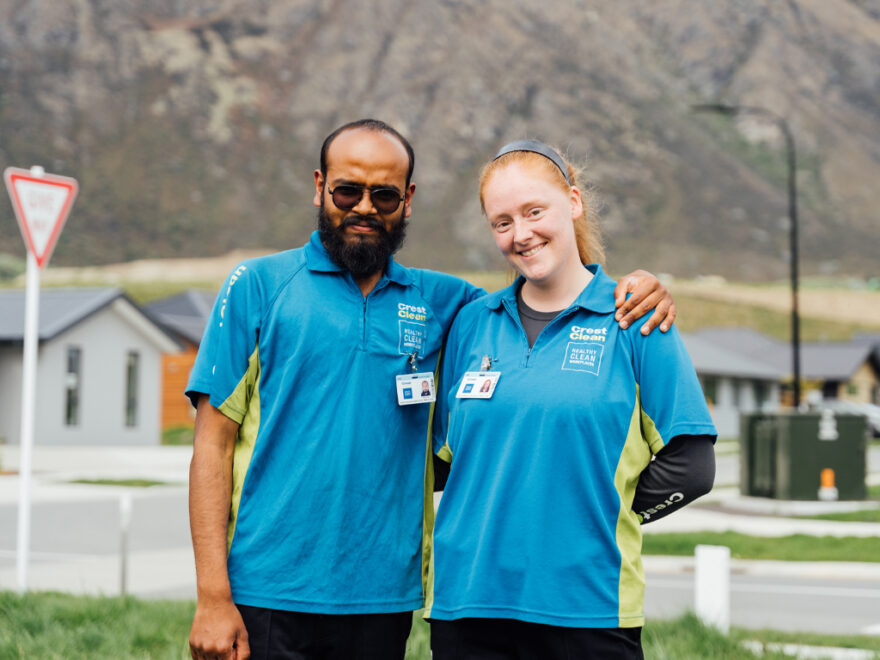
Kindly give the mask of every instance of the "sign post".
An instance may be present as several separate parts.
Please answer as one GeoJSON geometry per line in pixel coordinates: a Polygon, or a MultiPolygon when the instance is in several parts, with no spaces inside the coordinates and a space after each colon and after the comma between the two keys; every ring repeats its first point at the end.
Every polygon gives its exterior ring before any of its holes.
{"type": "Polygon", "coordinates": [[[35,411],[40,271],[49,259],[77,194],[79,184],[71,178],[48,174],[41,167],[35,166],[28,170],[8,167],[4,172],[4,178],[22,234],[28,249],[26,279],[25,317],[23,340],[23,369],[19,474],[20,480],[17,537],[17,566],[18,588],[20,592],[26,592],[30,531],[31,469],[35,411]]]}

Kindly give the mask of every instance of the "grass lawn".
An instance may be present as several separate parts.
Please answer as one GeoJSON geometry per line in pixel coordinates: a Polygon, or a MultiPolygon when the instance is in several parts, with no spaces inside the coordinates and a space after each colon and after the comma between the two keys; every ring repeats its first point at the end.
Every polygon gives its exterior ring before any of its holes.
{"type": "MultiPolygon", "coordinates": [[[[186,601],[143,601],[132,598],[79,597],[54,593],[38,593],[21,596],[10,592],[0,592],[0,659],[77,660],[117,660],[155,658],[182,660],[190,657],[187,642],[194,603],[186,601]]],[[[783,642],[880,650],[880,638],[781,633],[733,629],[729,637],[703,626],[691,614],[671,621],[649,621],[643,632],[645,658],[685,660],[739,660],[753,656],[738,645],[744,639],[766,642],[783,642]]],[[[428,626],[417,614],[407,649],[407,660],[430,660],[428,626]]],[[[760,657],[768,659],[785,658],[782,654],[767,653],[760,657]]]]}
{"type": "Polygon", "coordinates": [[[880,509],[867,509],[859,511],[845,512],[813,515],[811,516],[799,516],[805,518],[823,520],[849,522],[880,522],[880,509]]]}
{"type": "MultiPolygon", "coordinates": [[[[687,294],[674,294],[675,302],[678,315],[676,322],[680,332],[692,332],[703,328],[729,326],[748,327],[780,340],[788,340],[790,336],[790,313],[773,310],[755,305],[735,304],[687,294]]],[[[868,332],[876,330],[871,326],[801,316],[801,341],[849,341],[855,332],[868,332]]]]}
{"type": "Polygon", "coordinates": [[[223,282],[222,276],[219,280],[175,282],[145,282],[127,281],[122,285],[127,295],[133,299],[137,304],[144,305],[156,300],[176,295],[190,288],[201,289],[218,292],[223,282]]]}
{"type": "Polygon", "coordinates": [[[187,641],[194,604],[186,601],[139,601],[133,598],[114,598],[80,597],[51,593],[29,594],[22,596],[8,592],[0,592],[0,658],[42,659],[135,658],[189,658],[187,641]]]}
{"type": "Polygon", "coordinates": [[[96,485],[122,486],[129,487],[149,487],[159,485],[167,485],[168,482],[146,479],[136,479],[79,479],[73,480],[69,483],[96,485]]]}
{"type": "Polygon", "coordinates": [[[723,545],[730,547],[732,557],[742,559],[753,559],[795,561],[849,561],[880,562],[876,538],[838,537],[818,537],[798,534],[782,537],[764,537],[750,536],[734,532],[698,532],[690,533],[647,534],[643,535],[643,554],[693,556],[697,544],[723,545]]]}
{"type": "MultiPolygon", "coordinates": [[[[835,521],[854,522],[880,522],[880,509],[868,509],[859,511],[821,514],[799,517],[806,518],[835,521]]],[[[880,500],[880,485],[869,485],[867,489],[867,495],[869,500],[880,500]]]]}
{"type": "Polygon", "coordinates": [[[162,431],[161,444],[164,446],[193,445],[194,425],[182,425],[168,428],[162,431]]]}

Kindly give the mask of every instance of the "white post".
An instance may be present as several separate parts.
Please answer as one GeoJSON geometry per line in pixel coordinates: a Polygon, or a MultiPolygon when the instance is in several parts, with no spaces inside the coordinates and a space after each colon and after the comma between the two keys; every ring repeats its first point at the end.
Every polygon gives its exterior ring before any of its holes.
{"type": "Polygon", "coordinates": [[[30,536],[32,449],[34,437],[34,415],[35,407],[38,333],[40,271],[34,254],[28,250],[27,261],[26,286],[25,323],[23,341],[23,371],[19,478],[20,486],[17,534],[17,571],[19,592],[24,593],[27,589],[28,556],[29,552],[30,536]]]}
{"type": "Polygon", "coordinates": [[[695,614],[704,624],[715,627],[727,635],[730,625],[730,549],[725,546],[697,545],[695,551],[695,614]]]}
{"type": "Polygon", "coordinates": [[[120,583],[121,595],[125,596],[127,592],[128,558],[129,560],[128,543],[129,533],[132,516],[132,497],[130,493],[124,493],[120,499],[120,531],[121,535],[120,540],[120,583]]]}

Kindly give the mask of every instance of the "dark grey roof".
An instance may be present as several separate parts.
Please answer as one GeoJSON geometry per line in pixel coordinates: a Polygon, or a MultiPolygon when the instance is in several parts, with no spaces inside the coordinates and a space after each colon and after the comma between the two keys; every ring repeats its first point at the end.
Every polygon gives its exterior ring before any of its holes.
{"type": "Polygon", "coordinates": [[[873,350],[872,346],[867,344],[821,343],[812,343],[802,344],[801,357],[801,365],[802,377],[806,379],[812,379],[845,381],[850,379],[855,373],[869,358],[873,350]]]}
{"type": "MultiPolygon", "coordinates": [[[[829,380],[844,381],[849,380],[858,368],[868,360],[875,348],[869,343],[854,341],[849,343],[837,342],[802,342],[800,348],[801,378],[813,380],[829,380]]],[[[773,368],[783,377],[790,377],[792,373],[792,352],[790,343],[772,338],[749,328],[713,328],[696,331],[694,335],[710,343],[773,368]]]]}
{"type": "Polygon", "coordinates": [[[784,350],[787,344],[750,328],[742,327],[722,327],[701,329],[692,334],[705,340],[712,344],[759,361],[763,361],[769,356],[773,356],[784,350]]]}
{"type": "Polygon", "coordinates": [[[199,345],[203,332],[217,295],[216,291],[197,289],[190,289],[180,294],[156,301],[146,306],[146,310],[155,320],[163,325],[168,329],[194,344],[199,345]]]}
{"type": "MultiPolygon", "coordinates": [[[[40,292],[39,305],[38,333],[40,340],[49,340],[90,316],[124,295],[120,288],[42,288],[40,292]]],[[[0,341],[22,341],[24,332],[25,302],[25,291],[21,289],[0,290],[0,341]]]]}
{"type": "Polygon", "coordinates": [[[861,332],[854,335],[852,339],[853,343],[864,344],[880,347],[880,333],[875,333],[861,332]]]}
{"type": "Polygon", "coordinates": [[[876,366],[880,369],[880,333],[857,333],[853,338],[853,343],[864,344],[872,347],[872,357],[876,366]]]}
{"type": "Polygon", "coordinates": [[[746,378],[758,380],[776,381],[781,379],[784,374],[777,368],[721,346],[717,345],[706,339],[695,334],[682,333],[682,339],[697,372],[702,375],[723,376],[737,378],[746,378]]]}

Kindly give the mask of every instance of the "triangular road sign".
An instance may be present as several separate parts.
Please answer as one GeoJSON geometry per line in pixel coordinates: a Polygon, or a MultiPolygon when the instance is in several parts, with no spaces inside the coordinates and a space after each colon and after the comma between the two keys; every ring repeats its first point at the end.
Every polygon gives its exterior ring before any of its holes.
{"type": "Polygon", "coordinates": [[[78,192],[78,185],[76,179],[45,173],[38,166],[29,170],[10,167],[4,170],[4,178],[21,231],[27,246],[41,268],[48,262],[78,192]]]}

